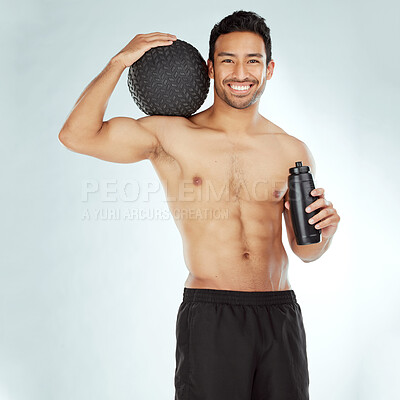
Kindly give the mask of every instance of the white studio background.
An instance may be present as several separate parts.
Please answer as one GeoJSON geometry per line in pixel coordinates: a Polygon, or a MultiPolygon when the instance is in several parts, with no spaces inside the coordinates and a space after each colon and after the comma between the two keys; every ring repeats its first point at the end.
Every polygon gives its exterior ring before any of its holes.
{"type": "MultiPolygon", "coordinates": [[[[400,371],[399,316],[398,208],[399,94],[399,5],[394,1],[380,1],[200,1],[26,1],[14,2],[1,0],[1,137],[0,338],[0,400],[172,399],[174,394],[175,324],[187,272],[183,259],[181,238],[168,209],[158,178],[148,160],[135,164],[115,164],[71,152],[58,142],[58,133],[79,95],[110,59],[138,33],[168,32],[194,45],[207,60],[209,35],[214,24],[237,9],[254,11],[264,17],[271,30],[273,58],[277,66],[260,102],[260,112],[288,133],[304,141],[312,151],[317,165],[316,182],[341,215],[341,222],[330,249],[319,260],[305,265],[290,250],[283,230],[283,238],[290,260],[290,281],[302,309],[307,338],[311,400],[371,400],[395,398],[400,371]],[[127,209],[145,210],[144,218],[118,219],[116,214],[127,209]],[[124,187],[133,191],[140,189],[140,197],[133,202],[126,201],[124,187]],[[100,211],[99,218],[83,219],[86,212],[100,211]],[[86,188],[93,190],[85,201],[86,188]]],[[[116,116],[144,117],[129,95],[126,69],[110,99],[104,119],[116,116]]],[[[212,85],[209,96],[199,112],[213,103],[212,85]]]]}

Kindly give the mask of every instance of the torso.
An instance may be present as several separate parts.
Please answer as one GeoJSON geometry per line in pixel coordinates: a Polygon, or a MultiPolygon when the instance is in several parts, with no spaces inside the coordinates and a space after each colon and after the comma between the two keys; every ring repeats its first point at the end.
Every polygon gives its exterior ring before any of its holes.
{"type": "Polygon", "coordinates": [[[204,111],[187,119],[177,118],[159,138],[162,148],[151,160],[164,188],[171,213],[182,236],[185,262],[189,272],[185,287],[248,291],[278,291],[291,289],[288,277],[288,258],[282,242],[282,216],[289,168],[293,166],[293,150],[297,140],[266,119],[257,130],[239,138],[207,127],[204,111]]]}

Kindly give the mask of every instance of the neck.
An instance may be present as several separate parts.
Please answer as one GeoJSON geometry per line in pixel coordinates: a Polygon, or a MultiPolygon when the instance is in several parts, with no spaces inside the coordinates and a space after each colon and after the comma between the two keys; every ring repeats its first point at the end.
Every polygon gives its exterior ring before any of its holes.
{"type": "Polygon", "coordinates": [[[223,101],[217,96],[215,96],[215,102],[208,110],[208,119],[210,124],[215,129],[237,136],[249,134],[250,132],[254,130],[261,120],[261,116],[258,111],[259,101],[243,109],[234,108],[223,101]]]}

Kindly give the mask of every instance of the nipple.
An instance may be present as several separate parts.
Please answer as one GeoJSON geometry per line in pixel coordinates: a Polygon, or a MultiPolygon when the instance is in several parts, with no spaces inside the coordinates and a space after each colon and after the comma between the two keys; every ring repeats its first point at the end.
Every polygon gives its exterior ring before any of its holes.
{"type": "Polygon", "coordinates": [[[194,185],[199,186],[202,184],[202,179],[200,177],[196,176],[193,179],[193,181],[194,185]]]}

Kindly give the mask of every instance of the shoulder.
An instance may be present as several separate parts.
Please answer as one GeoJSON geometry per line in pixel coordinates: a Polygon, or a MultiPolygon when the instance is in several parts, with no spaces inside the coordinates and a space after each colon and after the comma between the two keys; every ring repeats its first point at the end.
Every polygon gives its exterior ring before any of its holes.
{"type": "Polygon", "coordinates": [[[287,158],[287,162],[289,166],[294,166],[296,161],[302,161],[303,165],[309,166],[312,174],[315,175],[316,171],[316,167],[314,158],[312,153],[310,149],[305,142],[294,136],[288,133],[276,125],[268,121],[273,126],[282,149],[284,149],[285,158],[287,158]]]}
{"type": "Polygon", "coordinates": [[[178,116],[172,116],[155,115],[143,117],[137,120],[144,128],[153,133],[153,134],[157,139],[160,145],[164,145],[165,141],[169,142],[173,141],[176,136],[180,135],[182,131],[185,131],[193,125],[187,118],[178,116]]]}
{"type": "Polygon", "coordinates": [[[157,140],[158,144],[154,152],[154,158],[161,159],[173,159],[175,153],[174,149],[176,149],[182,141],[182,138],[187,135],[190,128],[194,128],[196,126],[185,117],[156,115],[152,116],[148,116],[138,119],[141,125],[153,133],[157,140]]]}
{"type": "Polygon", "coordinates": [[[302,161],[302,164],[310,167],[311,172],[315,177],[316,171],[316,167],[314,158],[312,153],[310,149],[307,144],[303,141],[289,134],[285,133],[282,137],[285,147],[287,150],[287,154],[290,159],[288,160],[291,165],[294,166],[296,161],[302,161]]]}
{"type": "Polygon", "coordinates": [[[185,117],[175,116],[151,115],[153,116],[148,116],[140,118],[137,121],[144,127],[153,132],[157,135],[161,134],[166,131],[186,126],[190,123],[185,117]]]}

